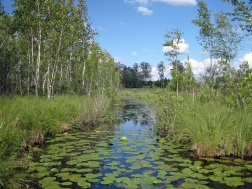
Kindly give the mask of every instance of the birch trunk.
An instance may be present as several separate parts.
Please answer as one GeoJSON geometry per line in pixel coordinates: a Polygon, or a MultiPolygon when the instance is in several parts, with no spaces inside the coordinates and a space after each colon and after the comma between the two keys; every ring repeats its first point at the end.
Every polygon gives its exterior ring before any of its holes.
{"type": "MultiPolygon", "coordinates": [[[[38,98],[39,93],[38,95],[39,84],[40,74],[41,57],[41,48],[42,36],[41,32],[42,34],[41,24],[39,20],[38,27],[38,37],[37,41],[38,39],[37,46],[38,44],[37,57],[36,71],[35,76],[35,94],[38,98]]],[[[38,14],[40,14],[40,7],[38,4],[38,14]]]]}

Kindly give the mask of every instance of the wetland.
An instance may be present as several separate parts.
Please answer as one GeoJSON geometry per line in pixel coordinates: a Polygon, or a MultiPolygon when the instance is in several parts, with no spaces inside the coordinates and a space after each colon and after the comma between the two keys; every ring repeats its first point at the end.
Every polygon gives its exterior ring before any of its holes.
{"type": "Polygon", "coordinates": [[[251,188],[252,182],[252,163],[248,161],[226,157],[218,158],[206,158],[196,159],[193,151],[188,150],[188,146],[174,143],[167,137],[160,136],[155,127],[155,113],[150,106],[143,102],[139,102],[135,97],[126,96],[123,101],[124,106],[115,108],[114,113],[119,115],[118,119],[112,120],[108,123],[102,123],[97,126],[92,126],[85,130],[71,131],[56,135],[55,137],[46,139],[44,149],[36,159],[27,177],[33,180],[33,184],[40,188],[49,189],[65,188],[74,189],[89,188],[93,189],[97,188],[112,189],[118,188],[141,189],[155,188],[159,189],[168,188],[203,188],[201,189],[213,188],[232,189],[230,188],[246,189],[251,188]]]}

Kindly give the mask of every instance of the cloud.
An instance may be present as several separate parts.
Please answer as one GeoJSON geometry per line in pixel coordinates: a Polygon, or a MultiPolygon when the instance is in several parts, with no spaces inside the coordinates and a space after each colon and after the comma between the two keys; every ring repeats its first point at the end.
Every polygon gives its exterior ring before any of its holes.
{"type": "MultiPolygon", "coordinates": [[[[209,57],[201,62],[194,59],[189,59],[189,60],[191,64],[194,75],[196,77],[200,76],[200,74],[205,74],[206,70],[211,64],[209,57]]],[[[249,64],[250,67],[252,67],[252,52],[247,52],[243,57],[239,59],[240,60],[234,63],[234,67],[237,69],[239,69],[239,64],[240,64],[245,60],[247,60],[249,64]]],[[[214,64],[218,64],[220,60],[218,59],[212,59],[212,63],[214,64]]],[[[185,60],[181,62],[184,62],[188,60],[185,60]]]]}
{"type": "Polygon", "coordinates": [[[114,62],[118,62],[122,63],[123,61],[124,60],[120,57],[114,57],[114,62]]]}
{"type": "MultiPolygon", "coordinates": [[[[206,59],[202,61],[198,61],[195,59],[189,59],[190,62],[192,67],[193,73],[196,78],[200,76],[201,75],[205,74],[206,70],[211,64],[211,62],[209,58],[206,59]]],[[[247,60],[251,68],[252,66],[252,52],[250,52],[246,54],[234,64],[236,65],[235,68],[237,69],[239,68],[239,64],[243,62],[245,60],[247,60]]],[[[158,80],[159,78],[158,71],[156,67],[152,67],[152,80],[158,80]]],[[[170,72],[172,68],[171,64],[166,67],[165,76],[167,78],[171,78],[170,72]]],[[[219,64],[217,63],[221,60],[217,59],[212,59],[212,63],[215,64],[219,64]]],[[[182,61],[183,63],[188,60],[186,59],[182,61]]]]}
{"type": "Polygon", "coordinates": [[[135,4],[136,3],[143,5],[147,5],[149,2],[149,0],[124,0],[125,3],[135,4]]]}
{"type": "MultiPolygon", "coordinates": [[[[194,59],[189,59],[190,62],[192,67],[193,73],[195,77],[199,77],[201,75],[199,74],[204,74],[206,70],[206,68],[210,66],[210,59],[205,59],[205,60],[201,62],[194,59]]],[[[152,80],[158,80],[159,78],[158,71],[156,67],[152,67],[152,73],[151,71],[152,76],[152,80]]],[[[166,69],[164,75],[167,78],[171,78],[170,72],[171,73],[172,66],[170,64],[166,66],[166,69]]],[[[216,63],[219,61],[216,59],[214,59],[213,62],[216,63]]],[[[183,63],[188,60],[186,58],[183,62],[182,60],[183,63]]]]}
{"type": "MultiPolygon", "coordinates": [[[[179,43],[179,53],[189,53],[189,44],[185,43],[185,40],[183,39],[181,39],[181,43],[179,43]]],[[[164,53],[171,51],[173,49],[169,46],[164,46],[163,45],[162,50],[164,53]]]]}
{"type": "Polygon", "coordinates": [[[152,0],[152,2],[159,2],[168,4],[177,6],[184,5],[190,5],[195,6],[197,5],[197,1],[195,0],[152,0]]]}
{"type": "Polygon", "coordinates": [[[249,52],[247,53],[241,58],[240,59],[233,63],[233,67],[238,70],[240,65],[241,64],[245,61],[248,61],[249,66],[252,67],[252,52],[249,52]]]}
{"type": "MultiPolygon", "coordinates": [[[[152,81],[156,81],[156,80],[160,79],[159,76],[158,71],[156,67],[152,67],[152,72],[151,70],[152,77],[152,81]]],[[[170,73],[170,68],[166,68],[165,72],[164,73],[164,77],[168,78],[170,73]]]]}
{"type": "Polygon", "coordinates": [[[177,6],[181,6],[190,5],[195,6],[197,5],[197,1],[195,0],[124,0],[125,3],[136,4],[144,5],[146,6],[152,3],[158,2],[167,4],[177,6]]]}
{"type": "Polygon", "coordinates": [[[132,52],[131,55],[133,56],[137,56],[137,52],[132,52]]]}
{"type": "MultiPolygon", "coordinates": [[[[195,76],[199,76],[200,74],[204,74],[206,69],[206,68],[210,66],[210,61],[211,60],[207,59],[202,62],[200,62],[194,59],[189,59],[190,62],[192,67],[193,72],[195,76]]],[[[183,62],[184,62],[188,60],[184,60],[183,62]]]]}
{"type": "Polygon", "coordinates": [[[246,60],[247,61],[248,61],[250,67],[252,67],[252,52],[250,52],[246,54],[243,56],[244,57],[240,59],[240,62],[242,62],[246,60]]]}
{"type": "Polygon", "coordinates": [[[148,16],[153,14],[153,11],[145,7],[141,6],[140,5],[137,9],[137,11],[142,13],[143,15],[148,16]]]}

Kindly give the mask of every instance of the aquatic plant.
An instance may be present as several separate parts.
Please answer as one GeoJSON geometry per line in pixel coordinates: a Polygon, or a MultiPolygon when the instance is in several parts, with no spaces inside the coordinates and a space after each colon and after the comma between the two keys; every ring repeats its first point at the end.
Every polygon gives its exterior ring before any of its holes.
{"type": "MultiPolygon", "coordinates": [[[[0,104],[0,163],[10,160],[10,162],[22,152],[27,150],[33,146],[42,146],[46,137],[49,136],[53,136],[71,129],[73,123],[76,123],[77,120],[82,122],[94,124],[100,118],[104,115],[104,114],[109,102],[107,98],[82,96],[66,95],[59,96],[55,96],[50,99],[44,98],[38,98],[33,96],[19,97],[1,97],[0,104]]],[[[3,174],[0,169],[0,182],[4,183],[12,172],[13,168],[11,163],[5,163],[7,165],[11,167],[5,168],[3,174]]],[[[84,125],[78,123],[78,127],[83,127],[84,125]]]]}

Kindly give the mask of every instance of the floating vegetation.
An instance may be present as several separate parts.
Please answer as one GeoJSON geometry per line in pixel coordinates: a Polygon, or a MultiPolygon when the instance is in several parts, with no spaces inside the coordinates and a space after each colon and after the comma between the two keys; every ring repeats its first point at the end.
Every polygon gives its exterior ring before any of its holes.
{"type": "Polygon", "coordinates": [[[193,161],[190,157],[190,155],[183,146],[176,145],[172,143],[165,138],[155,135],[154,130],[153,121],[150,121],[150,116],[146,116],[149,110],[143,106],[131,106],[123,110],[124,114],[130,120],[125,121],[125,116],[120,125],[107,126],[103,125],[102,128],[96,128],[92,131],[88,132],[79,132],[62,134],[46,141],[47,146],[37,163],[35,163],[31,173],[40,180],[39,183],[41,187],[46,189],[53,188],[106,188],[110,189],[121,188],[141,189],[166,188],[203,189],[214,188],[219,185],[223,188],[243,186],[249,186],[252,182],[251,176],[252,172],[252,168],[251,164],[246,164],[242,161],[233,161],[226,159],[218,160],[209,158],[205,158],[200,161],[193,161]],[[145,119],[137,114],[140,111],[134,108],[140,108],[145,114],[145,119]],[[130,118],[132,113],[134,119],[130,118]]]}

